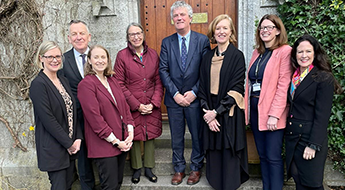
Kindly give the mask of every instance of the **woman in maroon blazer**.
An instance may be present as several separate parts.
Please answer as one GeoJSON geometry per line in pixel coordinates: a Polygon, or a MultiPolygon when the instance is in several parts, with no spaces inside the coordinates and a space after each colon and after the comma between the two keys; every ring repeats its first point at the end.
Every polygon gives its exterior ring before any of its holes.
{"type": "Polygon", "coordinates": [[[96,45],[89,50],[88,57],[88,61],[84,69],[85,77],[78,86],[78,98],[81,104],[83,110],[85,122],[85,139],[88,150],[88,157],[93,158],[97,166],[102,179],[101,186],[103,190],[114,189],[120,189],[122,182],[125,162],[127,151],[132,147],[133,131],[133,127],[134,123],[127,103],[119,85],[115,78],[112,76],[113,72],[111,68],[111,63],[108,51],[102,46],[96,45]]]}
{"type": "Polygon", "coordinates": [[[127,36],[128,46],[117,54],[117,56],[114,68],[115,73],[115,77],[119,82],[125,95],[127,102],[130,106],[131,112],[135,122],[135,126],[133,147],[130,152],[131,160],[131,165],[134,170],[132,181],[133,183],[137,183],[140,181],[140,177],[142,165],[142,161],[140,147],[140,141],[144,141],[144,158],[145,176],[152,182],[157,182],[157,177],[152,173],[151,169],[155,166],[154,151],[154,139],[160,136],[162,132],[161,113],[160,107],[163,94],[163,90],[158,71],[159,63],[159,58],[156,52],[147,46],[144,39],[143,27],[137,23],[131,23],[127,28],[127,36]]]}

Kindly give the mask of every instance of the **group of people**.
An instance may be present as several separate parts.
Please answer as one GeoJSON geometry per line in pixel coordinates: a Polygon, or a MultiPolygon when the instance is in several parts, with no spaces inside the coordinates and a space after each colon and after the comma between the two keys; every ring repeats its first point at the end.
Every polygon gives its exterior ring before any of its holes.
{"type": "Polygon", "coordinates": [[[265,15],[260,20],[256,34],[256,48],[253,53],[247,73],[246,86],[244,99],[245,107],[245,122],[251,126],[260,160],[263,189],[282,189],[284,177],[284,166],[282,156],[283,139],[285,135],[285,145],[287,178],[293,177],[297,190],[323,190],[323,179],[324,167],[328,149],[327,127],[331,113],[333,95],[335,91],[339,93],[341,89],[332,73],[330,61],[320,44],[315,38],[308,34],[299,37],[291,48],[288,44],[286,30],[280,18],[275,15],[265,15]]]}
{"type": "Polygon", "coordinates": [[[155,167],[154,140],[162,134],[161,102],[163,97],[163,86],[165,90],[164,102],[167,107],[171,135],[172,159],[174,171],[171,181],[172,186],[180,184],[185,176],[186,162],[184,156],[184,137],[186,122],[192,138],[192,148],[190,170],[187,184],[192,185],[199,182],[204,161],[206,157],[206,177],[210,185],[215,189],[236,189],[249,178],[245,125],[249,124],[253,132],[260,160],[263,186],[264,190],[282,190],[284,177],[284,166],[282,156],[283,139],[285,134],[286,166],[288,177],[293,176],[297,190],[312,189],[323,189],[322,185],[324,165],[327,154],[327,124],[330,116],[334,89],[340,88],[332,73],[330,63],[325,52],[316,39],[309,35],[304,35],[295,42],[292,48],[288,45],[287,34],[281,19],[275,15],[266,15],[260,20],[256,33],[256,45],[246,74],[244,54],[236,48],[236,30],[231,18],[227,15],[219,15],[210,23],[207,36],[191,30],[192,7],[183,1],[176,1],[171,7],[171,17],[177,32],[162,40],[160,56],[145,43],[144,27],[137,23],[130,23],[126,31],[127,47],[118,52],[113,69],[108,50],[101,45],[87,46],[91,40],[91,35],[85,22],[78,20],[70,21],[68,38],[73,48],[62,55],[61,49],[55,42],[49,41],[43,42],[37,51],[36,64],[41,70],[31,84],[30,97],[33,103],[36,126],[35,135],[39,170],[47,171],[53,190],[70,189],[75,178],[75,161],[78,157],[78,171],[82,190],[93,189],[95,185],[92,162],[97,166],[102,189],[120,189],[123,179],[125,160],[129,151],[133,170],[132,183],[139,183],[143,166],[145,177],[154,184],[158,179],[151,169],[155,167]],[[210,42],[218,45],[210,51],[210,42]]]}

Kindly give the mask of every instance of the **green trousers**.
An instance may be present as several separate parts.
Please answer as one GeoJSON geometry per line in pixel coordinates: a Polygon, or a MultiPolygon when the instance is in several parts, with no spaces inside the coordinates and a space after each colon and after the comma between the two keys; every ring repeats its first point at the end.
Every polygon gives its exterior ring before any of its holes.
{"type": "MultiPolygon", "coordinates": [[[[144,167],[150,168],[154,168],[155,164],[154,149],[154,139],[146,141],[144,141],[144,167]]],[[[134,169],[139,169],[143,167],[142,162],[141,151],[140,142],[142,141],[133,141],[133,143],[132,147],[130,151],[131,167],[134,169]]]]}

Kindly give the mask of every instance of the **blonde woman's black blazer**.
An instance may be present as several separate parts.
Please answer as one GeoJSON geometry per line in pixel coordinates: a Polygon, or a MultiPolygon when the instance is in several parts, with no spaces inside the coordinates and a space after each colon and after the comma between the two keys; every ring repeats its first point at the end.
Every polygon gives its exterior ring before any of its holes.
{"type": "Polygon", "coordinates": [[[82,134],[76,120],[77,116],[76,111],[76,104],[69,86],[67,79],[61,76],[59,78],[62,84],[72,99],[73,103],[73,130],[74,132],[72,138],[68,137],[69,129],[67,118],[67,112],[65,103],[60,93],[48,77],[41,70],[37,77],[32,82],[30,88],[30,95],[33,105],[36,125],[35,130],[35,135],[36,147],[38,162],[38,166],[41,171],[54,171],[64,169],[70,166],[70,159],[75,159],[76,155],[70,156],[68,153],[67,149],[72,146],[75,139],[82,139],[82,134]]]}

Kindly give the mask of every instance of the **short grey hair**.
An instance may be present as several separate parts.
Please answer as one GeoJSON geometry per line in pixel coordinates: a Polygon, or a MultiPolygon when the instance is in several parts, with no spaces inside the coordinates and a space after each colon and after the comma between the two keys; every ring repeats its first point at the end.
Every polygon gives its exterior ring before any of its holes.
{"type": "Polygon", "coordinates": [[[126,32],[126,39],[128,43],[129,39],[129,35],[128,32],[130,27],[133,26],[139,27],[142,31],[144,36],[143,39],[144,41],[145,39],[144,29],[143,26],[141,24],[134,22],[130,23],[127,27],[126,32]]]}
{"type": "Polygon", "coordinates": [[[73,24],[77,24],[81,23],[85,25],[88,33],[90,33],[89,30],[88,26],[87,26],[86,22],[85,22],[81,20],[71,20],[69,24],[68,31],[69,34],[70,32],[70,26],[73,24]]]}
{"type": "Polygon", "coordinates": [[[187,9],[189,17],[192,18],[193,14],[193,10],[191,6],[187,3],[184,1],[177,1],[171,6],[170,10],[171,9],[170,15],[172,19],[173,17],[173,12],[175,9],[183,7],[187,9]]]}

